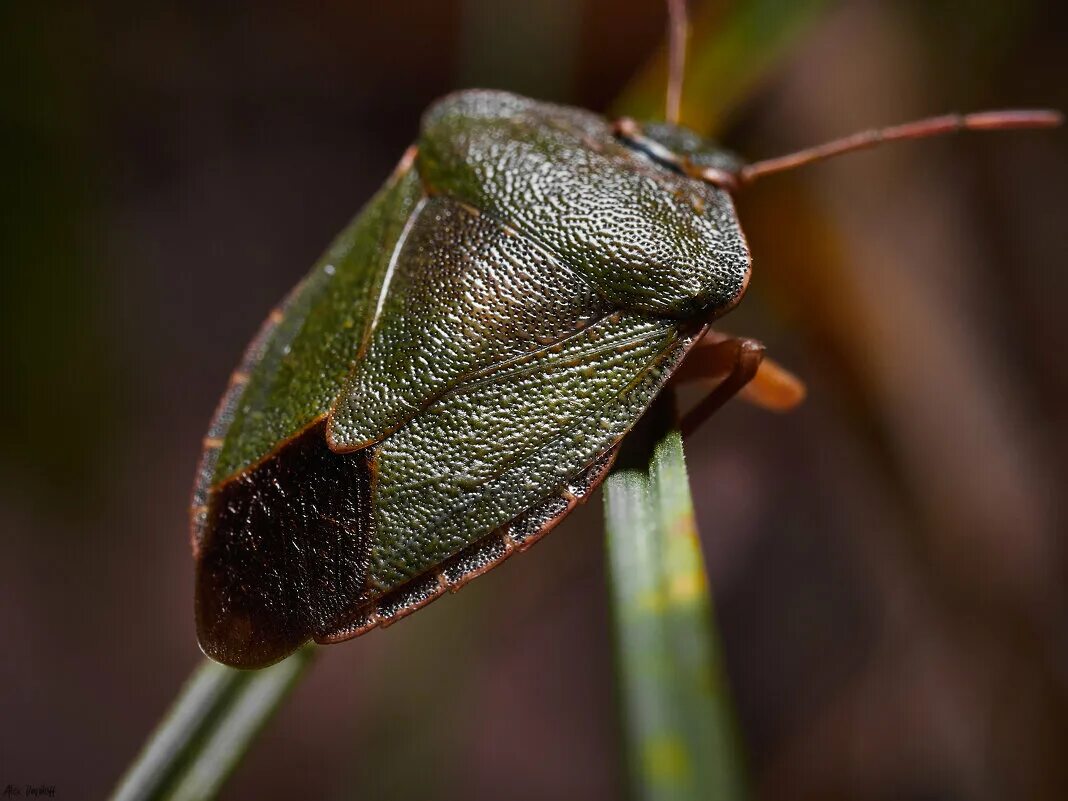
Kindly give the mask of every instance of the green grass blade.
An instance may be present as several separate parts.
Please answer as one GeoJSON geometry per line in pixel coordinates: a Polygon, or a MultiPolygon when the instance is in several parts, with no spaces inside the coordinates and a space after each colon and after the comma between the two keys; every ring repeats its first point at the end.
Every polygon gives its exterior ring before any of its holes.
{"type": "Polygon", "coordinates": [[[642,800],[737,799],[744,797],[744,771],[728,692],[721,667],[706,574],[695,523],[680,435],[671,422],[672,398],[665,398],[628,440],[618,467],[605,483],[605,501],[608,569],[615,633],[625,755],[633,796],[642,800]]]}
{"type": "Polygon", "coordinates": [[[150,737],[144,749],[128,770],[112,796],[112,801],[195,801],[213,798],[250,746],[255,737],[287,696],[312,660],[313,648],[307,647],[280,663],[260,671],[240,671],[207,661],[196,671],[184,687],[167,715],[150,737]]]}

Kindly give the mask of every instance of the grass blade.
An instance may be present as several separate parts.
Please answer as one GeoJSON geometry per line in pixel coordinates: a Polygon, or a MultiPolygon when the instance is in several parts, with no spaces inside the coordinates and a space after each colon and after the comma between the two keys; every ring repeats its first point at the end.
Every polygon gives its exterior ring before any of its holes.
{"type": "Polygon", "coordinates": [[[142,752],[128,770],[112,796],[112,801],[194,801],[213,798],[250,746],[255,737],[287,696],[312,660],[313,648],[307,647],[280,663],[261,671],[239,671],[206,660],[183,688],[171,709],[151,736],[142,752]]]}
{"type": "Polygon", "coordinates": [[[729,697],[720,662],[707,579],[695,523],[681,440],[673,421],[673,398],[663,397],[627,442],[619,464],[604,486],[608,568],[615,632],[626,758],[634,797],[648,801],[695,799],[738,799],[744,797],[744,772],[729,697]]]}

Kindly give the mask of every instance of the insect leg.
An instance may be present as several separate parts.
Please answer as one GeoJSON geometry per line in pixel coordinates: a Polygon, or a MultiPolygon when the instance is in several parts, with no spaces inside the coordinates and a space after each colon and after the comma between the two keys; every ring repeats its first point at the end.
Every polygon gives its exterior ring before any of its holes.
{"type": "Polygon", "coordinates": [[[717,334],[712,334],[693,349],[674,377],[681,382],[723,380],[681,419],[682,436],[688,437],[730,399],[739,394],[753,404],[774,411],[785,411],[798,405],[805,396],[804,383],[796,376],[764,356],[764,345],[754,340],[717,334]]]}
{"type": "MultiPolygon", "coordinates": [[[[782,412],[791,410],[803,401],[807,392],[803,381],[776,361],[766,357],[759,365],[755,377],[738,392],[740,398],[769,411],[782,412]]],[[[674,376],[674,380],[679,383],[698,383],[712,387],[723,379],[731,372],[734,362],[732,350],[721,345],[733,338],[719,332],[711,331],[694,348],[674,376]]]]}
{"type": "Polygon", "coordinates": [[[790,411],[803,401],[807,393],[805,383],[794,374],[770,358],[766,358],[759,366],[755,376],[739,393],[740,398],[769,411],[781,412],[790,411]]]}
{"type": "Polygon", "coordinates": [[[746,386],[756,375],[764,357],[765,349],[762,343],[749,338],[722,338],[702,343],[690,353],[680,371],[682,380],[697,378],[714,379],[720,376],[725,376],[714,389],[710,392],[692,409],[683,416],[680,425],[683,436],[688,437],[716,411],[746,386]]]}

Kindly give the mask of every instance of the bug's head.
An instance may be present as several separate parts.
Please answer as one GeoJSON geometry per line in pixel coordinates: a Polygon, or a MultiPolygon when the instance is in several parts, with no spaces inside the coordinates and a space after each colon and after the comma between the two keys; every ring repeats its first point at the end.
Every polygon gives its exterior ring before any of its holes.
{"type": "Polygon", "coordinates": [[[671,287],[677,291],[662,292],[658,301],[680,316],[694,316],[710,319],[722,315],[740,300],[747,286],[750,272],[750,256],[733,202],[734,177],[744,164],[740,159],[711,141],[681,126],[662,122],[637,123],[627,117],[613,123],[612,130],[616,142],[623,147],[638,172],[649,172],[660,186],[662,195],[634,208],[637,212],[647,214],[655,223],[666,228],[658,239],[674,250],[665,253],[658,266],[663,273],[660,287],[671,287]],[[670,209],[670,214],[662,213],[664,207],[670,209]]]}
{"type": "MultiPolygon", "coordinates": [[[[1005,110],[965,114],[950,114],[882,128],[871,129],[782,156],[748,163],[688,130],[672,123],[649,123],[642,125],[626,117],[615,122],[613,131],[617,139],[661,168],[685,177],[695,186],[704,186],[724,197],[761,178],[892,141],[919,139],[967,130],[980,131],[1056,127],[1063,123],[1063,114],[1050,110],[1005,110]]],[[[721,308],[714,308],[711,317],[728,310],[745,292],[744,280],[734,298],[721,308]]],[[[742,239],[741,228],[736,226],[738,238],[742,239]]],[[[733,205],[728,201],[729,212],[733,215],[733,205]]]]}

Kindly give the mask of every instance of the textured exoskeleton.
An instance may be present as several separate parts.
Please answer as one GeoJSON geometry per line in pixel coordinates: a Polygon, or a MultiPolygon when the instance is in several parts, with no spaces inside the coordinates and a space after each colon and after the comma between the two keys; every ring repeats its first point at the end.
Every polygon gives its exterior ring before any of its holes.
{"type": "Polygon", "coordinates": [[[244,357],[208,433],[193,503],[193,543],[198,562],[196,610],[200,641],[207,655],[233,666],[259,667],[280,659],[308,640],[335,642],[396,619],[498,563],[543,535],[602,480],[615,449],[710,322],[738,301],[748,281],[749,257],[729,193],[678,170],[675,157],[697,165],[735,167],[728,157],[683,129],[659,124],[643,128],[647,148],[615,134],[612,124],[596,114],[498,92],[468,91],[447,97],[428,109],[419,138],[393,175],[265,324],[244,357]]]}

